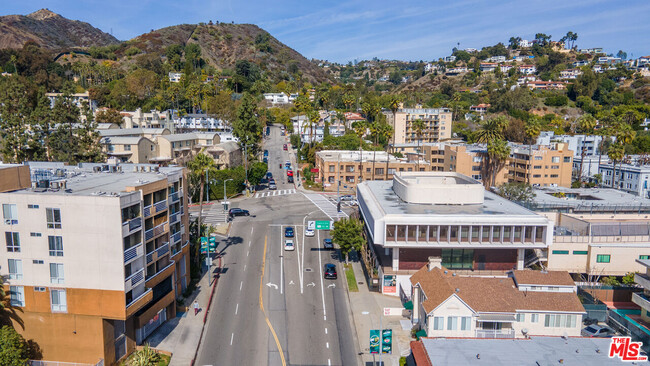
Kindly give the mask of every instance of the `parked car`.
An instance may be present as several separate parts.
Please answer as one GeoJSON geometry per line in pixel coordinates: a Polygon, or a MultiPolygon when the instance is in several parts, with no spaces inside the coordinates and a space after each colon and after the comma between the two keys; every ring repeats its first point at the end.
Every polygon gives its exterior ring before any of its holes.
{"type": "Polygon", "coordinates": [[[239,208],[232,208],[229,210],[229,214],[230,218],[232,218],[236,216],[250,216],[250,214],[248,210],[246,210],[239,208]]]}
{"type": "Polygon", "coordinates": [[[270,191],[271,190],[276,190],[277,188],[276,183],[275,185],[275,181],[271,181],[273,182],[270,182],[268,187],[270,191]]]}
{"type": "Polygon", "coordinates": [[[333,239],[327,238],[323,240],[323,245],[324,249],[334,249],[334,246],[332,240],[333,239]]]}
{"type": "Polygon", "coordinates": [[[293,171],[291,170],[287,170],[287,176],[289,177],[293,177],[293,171]]]}
{"type": "Polygon", "coordinates": [[[311,229],[306,229],[305,232],[305,236],[310,237],[316,236],[315,235],[315,231],[311,229]]]}
{"type": "Polygon", "coordinates": [[[269,154],[268,150],[264,150],[264,156],[268,157],[269,155],[269,154]]]}
{"type": "Polygon", "coordinates": [[[284,233],[286,238],[293,238],[294,236],[294,228],[292,227],[286,227],[285,229],[285,233],[284,233]]]}
{"type": "Polygon", "coordinates": [[[266,178],[270,180],[274,177],[273,176],[271,172],[270,171],[266,173],[266,178]]]}
{"type": "Polygon", "coordinates": [[[287,176],[287,182],[290,183],[294,183],[294,179],[293,176],[289,176],[288,178],[287,176]]]}
{"type": "Polygon", "coordinates": [[[284,250],[287,251],[293,251],[295,248],[294,243],[292,239],[286,239],[285,241],[284,250]]]}
{"type": "Polygon", "coordinates": [[[288,144],[283,144],[283,150],[286,151],[288,150],[287,145],[288,144]]]}
{"type": "Polygon", "coordinates": [[[337,279],[337,275],[336,266],[333,264],[329,263],[324,265],[324,278],[327,279],[337,279]]]}
{"type": "Polygon", "coordinates": [[[340,197],[340,200],[343,201],[351,201],[355,200],[355,197],[352,195],[344,195],[340,197]]]}
{"type": "Polygon", "coordinates": [[[265,163],[268,163],[268,158],[265,156],[263,159],[264,164],[265,163]]]}
{"type": "Polygon", "coordinates": [[[590,325],[581,330],[581,336],[586,337],[601,337],[605,338],[615,336],[615,331],[610,328],[604,326],[594,325],[590,325]]]}
{"type": "Polygon", "coordinates": [[[269,183],[269,180],[265,178],[261,178],[263,179],[260,179],[260,185],[264,185],[269,183]]]}

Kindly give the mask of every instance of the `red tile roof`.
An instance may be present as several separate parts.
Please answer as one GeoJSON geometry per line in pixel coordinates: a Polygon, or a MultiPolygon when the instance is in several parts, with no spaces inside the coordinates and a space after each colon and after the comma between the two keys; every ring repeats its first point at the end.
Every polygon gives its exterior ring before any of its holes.
{"type": "Polygon", "coordinates": [[[420,341],[411,341],[410,344],[411,352],[417,366],[434,366],[430,359],[422,342],[420,341]]]}

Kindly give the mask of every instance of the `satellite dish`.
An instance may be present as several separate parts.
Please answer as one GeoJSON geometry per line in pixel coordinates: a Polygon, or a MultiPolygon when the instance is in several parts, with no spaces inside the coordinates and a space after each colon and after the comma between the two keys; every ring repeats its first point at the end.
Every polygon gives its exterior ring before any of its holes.
{"type": "Polygon", "coordinates": [[[527,335],[529,331],[528,330],[527,328],[522,328],[524,329],[521,329],[522,334],[525,336],[527,335]]]}

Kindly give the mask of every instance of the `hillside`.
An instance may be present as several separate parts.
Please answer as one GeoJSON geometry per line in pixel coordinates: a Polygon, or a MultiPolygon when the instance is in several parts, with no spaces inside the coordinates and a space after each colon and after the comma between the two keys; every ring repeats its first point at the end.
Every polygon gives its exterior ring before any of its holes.
{"type": "Polygon", "coordinates": [[[115,37],[98,29],[87,23],[68,19],[46,9],[42,9],[27,15],[9,15],[0,17],[0,49],[8,48],[21,49],[25,42],[32,40],[47,49],[56,50],[73,47],[105,46],[120,43],[115,37]]]}
{"type": "Polygon", "coordinates": [[[201,56],[211,65],[219,69],[233,68],[237,60],[247,60],[257,64],[262,69],[276,75],[285,72],[292,74],[295,70],[299,70],[307,81],[320,82],[328,78],[321,68],[314,64],[297,52],[279,41],[267,32],[255,25],[249,24],[230,24],[226,23],[212,24],[202,24],[196,25],[183,24],[164,28],[141,35],[127,42],[130,46],[134,46],[147,53],[164,55],[167,47],[176,44],[186,45],[193,43],[198,44],[201,48],[201,56]]]}

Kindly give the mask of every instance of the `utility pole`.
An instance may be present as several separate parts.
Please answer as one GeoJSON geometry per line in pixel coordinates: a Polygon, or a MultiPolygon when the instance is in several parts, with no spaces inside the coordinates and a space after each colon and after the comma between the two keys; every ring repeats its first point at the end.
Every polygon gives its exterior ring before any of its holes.
{"type": "Polygon", "coordinates": [[[224,217],[225,217],[224,222],[227,222],[227,213],[226,207],[227,201],[226,186],[226,182],[234,180],[235,179],[225,179],[223,183],[224,183],[224,188],[223,203],[223,207],[224,211],[226,214],[224,217]]]}
{"type": "Polygon", "coordinates": [[[207,201],[208,205],[210,203],[209,192],[209,182],[208,169],[206,169],[206,185],[207,197],[207,201]]]}

